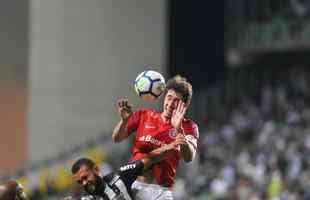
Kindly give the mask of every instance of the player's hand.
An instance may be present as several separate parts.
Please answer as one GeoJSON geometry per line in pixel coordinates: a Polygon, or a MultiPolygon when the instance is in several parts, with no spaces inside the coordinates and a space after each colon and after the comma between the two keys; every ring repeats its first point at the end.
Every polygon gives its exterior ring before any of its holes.
{"type": "Polygon", "coordinates": [[[126,120],[131,116],[132,112],[132,107],[129,103],[128,99],[125,98],[123,99],[118,100],[117,106],[118,112],[122,120],[126,120]]]}
{"type": "Polygon", "coordinates": [[[185,136],[183,133],[178,133],[178,134],[174,142],[172,142],[176,144],[174,145],[184,146],[182,145],[187,145],[188,144],[185,136]]]}
{"type": "Polygon", "coordinates": [[[171,142],[173,143],[167,144],[166,143],[165,149],[166,147],[166,151],[180,151],[180,147],[183,145],[186,145],[187,144],[185,136],[182,134],[178,134],[179,135],[176,137],[175,141],[171,142]]]}
{"type": "Polygon", "coordinates": [[[172,114],[171,123],[172,125],[177,131],[181,129],[181,125],[182,121],[184,118],[187,108],[187,107],[184,102],[180,101],[179,100],[177,107],[178,108],[175,108],[172,114]]]}

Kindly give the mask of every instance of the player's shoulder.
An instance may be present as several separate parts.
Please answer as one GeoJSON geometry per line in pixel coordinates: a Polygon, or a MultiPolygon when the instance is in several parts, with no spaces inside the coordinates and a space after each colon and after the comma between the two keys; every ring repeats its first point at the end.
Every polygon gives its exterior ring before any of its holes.
{"type": "Polygon", "coordinates": [[[199,131],[197,123],[192,120],[188,118],[185,118],[182,123],[182,126],[185,132],[193,135],[198,138],[199,136],[199,131]]]}
{"type": "Polygon", "coordinates": [[[194,128],[198,127],[197,123],[192,120],[188,118],[184,118],[184,121],[183,119],[182,124],[183,128],[194,128]]]}
{"type": "Polygon", "coordinates": [[[116,172],[112,172],[102,177],[103,181],[107,183],[111,183],[115,178],[119,176],[119,172],[117,170],[116,172]]]}

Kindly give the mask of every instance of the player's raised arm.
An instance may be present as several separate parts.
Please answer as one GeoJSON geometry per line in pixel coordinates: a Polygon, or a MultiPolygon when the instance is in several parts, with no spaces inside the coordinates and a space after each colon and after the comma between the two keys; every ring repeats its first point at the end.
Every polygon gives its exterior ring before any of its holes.
{"type": "Polygon", "coordinates": [[[181,125],[185,115],[187,109],[187,105],[183,102],[179,101],[177,105],[177,107],[174,111],[172,115],[171,122],[172,124],[176,129],[179,134],[178,134],[176,139],[183,140],[185,141],[185,143],[181,145],[181,155],[183,159],[185,162],[189,162],[193,160],[195,156],[196,152],[195,145],[196,142],[190,141],[190,138],[192,137],[186,137],[186,136],[183,129],[181,125]]]}
{"type": "Polygon", "coordinates": [[[129,135],[127,128],[127,123],[129,118],[132,114],[132,108],[127,99],[119,99],[117,103],[117,109],[121,119],[120,120],[116,126],[115,126],[113,131],[112,138],[113,142],[120,142],[124,139],[128,137],[129,135]]]}

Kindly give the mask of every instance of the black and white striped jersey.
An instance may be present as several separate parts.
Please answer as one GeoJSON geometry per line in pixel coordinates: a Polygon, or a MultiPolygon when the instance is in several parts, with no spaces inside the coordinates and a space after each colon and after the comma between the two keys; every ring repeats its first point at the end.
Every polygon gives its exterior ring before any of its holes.
{"type": "Polygon", "coordinates": [[[142,174],[143,169],[144,165],[142,161],[133,161],[122,166],[115,172],[113,172],[103,177],[104,186],[100,192],[97,197],[89,196],[84,196],[79,199],[81,200],[132,200],[132,194],[131,187],[133,183],[136,179],[138,175],[142,174]]]}

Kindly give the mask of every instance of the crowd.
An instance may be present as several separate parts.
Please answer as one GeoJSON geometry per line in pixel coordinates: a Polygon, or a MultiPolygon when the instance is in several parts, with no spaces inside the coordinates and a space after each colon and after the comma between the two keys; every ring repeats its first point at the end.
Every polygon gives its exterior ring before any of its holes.
{"type": "MultiPolygon", "coordinates": [[[[201,199],[227,199],[250,200],[258,200],[262,199],[281,200],[310,199],[310,106],[308,101],[307,84],[298,85],[298,81],[293,83],[298,87],[293,87],[289,82],[281,85],[265,86],[259,89],[258,94],[254,99],[242,97],[239,102],[231,108],[224,108],[227,115],[219,119],[215,120],[209,119],[205,130],[201,131],[200,138],[200,143],[199,160],[196,167],[194,166],[194,174],[190,174],[186,177],[191,179],[191,183],[188,185],[194,196],[201,196],[201,199]]],[[[184,170],[189,170],[193,166],[189,166],[184,170]]]]}

